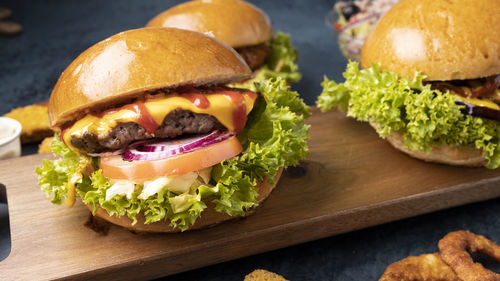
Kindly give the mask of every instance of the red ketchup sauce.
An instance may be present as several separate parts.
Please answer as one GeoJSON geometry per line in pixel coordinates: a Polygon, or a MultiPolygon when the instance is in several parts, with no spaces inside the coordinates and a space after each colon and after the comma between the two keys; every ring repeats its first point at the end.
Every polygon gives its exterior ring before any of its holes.
{"type": "Polygon", "coordinates": [[[244,128],[246,123],[246,103],[242,93],[227,90],[219,92],[219,93],[232,101],[232,103],[236,105],[236,107],[233,111],[233,117],[234,129],[236,133],[237,133],[241,132],[244,128]]]}
{"type": "MultiPolygon", "coordinates": [[[[224,96],[229,99],[232,103],[236,105],[235,109],[233,111],[233,124],[235,133],[239,133],[244,129],[246,122],[246,102],[243,95],[245,94],[255,101],[258,95],[257,93],[246,90],[237,89],[233,89],[225,87],[213,87],[208,89],[209,94],[218,94],[224,96]]],[[[198,89],[191,87],[193,88],[188,88],[179,95],[189,100],[196,106],[200,108],[205,109],[209,107],[210,103],[204,94],[198,89]]]]}
{"type": "Polygon", "coordinates": [[[64,140],[64,136],[71,127],[68,127],[62,130],[60,135],[59,137],[62,142],[67,145],[64,140]]]}
{"type": "Polygon", "coordinates": [[[180,94],[180,96],[189,100],[194,105],[199,108],[204,109],[208,108],[210,105],[210,103],[206,96],[200,93],[192,92],[188,92],[190,93],[184,93],[180,94]]]}
{"type": "Polygon", "coordinates": [[[157,130],[159,126],[153,118],[145,106],[143,102],[137,102],[137,103],[126,105],[122,108],[124,109],[128,109],[136,112],[138,115],[137,121],[136,121],[138,125],[142,126],[149,134],[153,134],[157,130]]]}
{"type": "Polygon", "coordinates": [[[496,75],[498,76],[494,76],[487,78],[486,84],[481,87],[472,90],[471,97],[476,98],[486,94],[489,94],[500,86],[500,75],[496,75]]]}

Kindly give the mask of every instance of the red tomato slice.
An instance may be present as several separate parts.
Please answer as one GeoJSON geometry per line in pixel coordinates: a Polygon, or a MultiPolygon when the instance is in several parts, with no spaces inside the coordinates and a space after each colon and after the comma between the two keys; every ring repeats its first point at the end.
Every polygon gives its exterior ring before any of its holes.
{"type": "Polygon", "coordinates": [[[162,159],[147,161],[127,161],[123,160],[121,155],[105,157],[101,157],[100,162],[100,166],[103,176],[114,179],[126,179],[130,180],[143,179],[151,179],[166,176],[180,175],[212,166],[237,155],[242,151],[242,147],[237,138],[235,136],[223,141],[192,152],[183,153],[162,159]]]}

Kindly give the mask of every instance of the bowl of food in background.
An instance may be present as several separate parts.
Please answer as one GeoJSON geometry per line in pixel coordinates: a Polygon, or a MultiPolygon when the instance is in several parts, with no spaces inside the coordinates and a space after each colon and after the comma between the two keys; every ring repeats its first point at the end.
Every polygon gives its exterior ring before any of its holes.
{"type": "Polygon", "coordinates": [[[375,26],[380,18],[395,4],[401,0],[355,0],[353,1],[340,1],[335,4],[327,19],[328,25],[332,26],[337,34],[340,49],[344,56],[350,60],[359,61],[361,49],[367,36],[375,26]]]}
{"type": "Polygon", "coordinates": [[[0,117],[0,159],[4,159],[16,157],[20,156],[21,153],[20,136],[22,128],[20,123],[13,119],[5,117],[0,117]]]}

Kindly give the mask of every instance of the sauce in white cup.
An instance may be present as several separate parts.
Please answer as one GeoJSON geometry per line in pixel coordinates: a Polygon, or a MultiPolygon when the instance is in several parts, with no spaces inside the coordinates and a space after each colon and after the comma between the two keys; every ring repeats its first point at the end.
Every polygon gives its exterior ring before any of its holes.
{"type": "Polygon", "coordinates": [[[16,157],[19,157],[21,153],[20,136],[22,127],[20,123],[13,119],[5,117],[0,117],[0,159],[4,159],[16,157]]]}

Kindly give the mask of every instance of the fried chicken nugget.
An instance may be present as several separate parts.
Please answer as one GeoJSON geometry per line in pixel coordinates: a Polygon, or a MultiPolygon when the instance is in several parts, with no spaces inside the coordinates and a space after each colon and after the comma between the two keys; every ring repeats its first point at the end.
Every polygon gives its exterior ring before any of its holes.
{"type": "Polygon", "coordinates": [[[47,104],[42,103],[36,104],[14,109],[10,112],[4,115],[5,116],[16,120],[20,122],[22,126],[21,139],[21,143],[32,143],[40,141],[47,137],[51,136],[54,134],[49,127],[48,122],[48,109],[47,104]]]}
{"type": "Polygon", "coordinates": [[[425,254],[418,256],[410,256],[394,263],[388,266],[379,281],[454,281],[460,281],[460,280],[450,267],[443,261],[438,253],[433,253],[431,254],[425,254]]]}
{"type": "Polygon", "coordinates": [[[261,269],[257,269],[250,273],[251,274],[246,275],[244,281],[289,281],[283,277],[282,276],[272,272],[270,272],[266,270],[261,269]]]}
{"type": "Polygon", "coordinates": [[[52,139],[53,141],[54,137],[47,137],[40,143],[38,151],[39,154],[46,153],[48,153],[52,152],[51,147],[52,139]]]}

